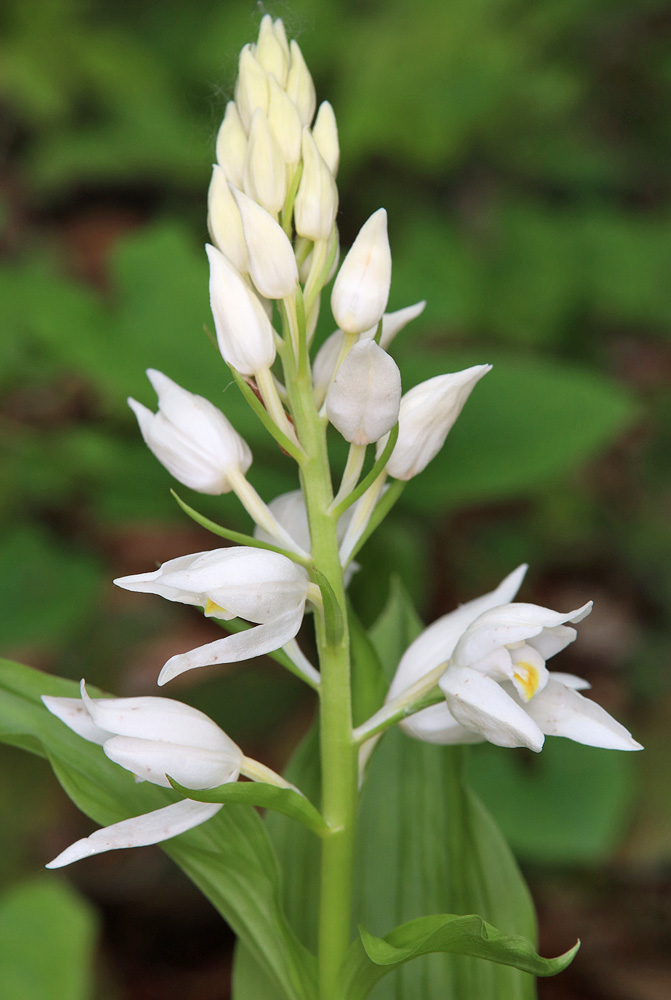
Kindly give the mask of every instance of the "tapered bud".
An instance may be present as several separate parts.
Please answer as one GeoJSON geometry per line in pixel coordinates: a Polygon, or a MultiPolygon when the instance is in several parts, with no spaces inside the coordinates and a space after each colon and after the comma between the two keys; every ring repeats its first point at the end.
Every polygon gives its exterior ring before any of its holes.
{"type": "Polygon", "coordinates": [[[391,257],[387,231],[387,212],[380,208],[364,224],[343,263],[334,283],[331,299],[332,312],[339,327],[347,333],[361,333],[376,325],[382,317],[388,300],[391,280],[391,257]]]}
{"type": "Polygon", "coordinates": [[[316,94],[313,81],[298,45],[293,39],[290,44],[291,61],[285,89],[297,108],[303,126],[309,126],[313,118],[316,105],[316,94]]]}
{"type": "Polygon", "coordinates": [[[268,75],[258,62],[253,53],[250,45],[246,45],[241,52],[239,62],[239,72],[235,88],[235,99],[243,126],[249,132],[255,111],[260,108],[266,115],[268,109],[269,98],[268,75]]]}
{"type": "Polygon", "coordinates": [[[281,299],[294,293],[298,284],[298,271],[292,246],[284,230],[267,211],[242,192],[237,190],[233,192],[242,220],[242,225],[249,256],[249,271],[256,287],[262,296],[268,299],[281,299]]]}
{"type": "Polygon", "coordinates": [[[285,29],[283,22],[279,17],[274,22],[273,26],[276,39],[284,51],[287,61],[287,65],[289,65],[290,57],[290,50],[285,29]]]}
{"type": "Polygon", "coordinates": [[[225,114],[217,136],[216,145],[216,157],[228,180],[236,187],[241,188],[243,183],[243,173],[247,147],[247,134],[243,125],[235,102],[229,101],[226,107],[225,114]]]}
{"type": "MultiPolygon", "coordinates": [[[[401,401],[399,416],[399,438],[386,467],[389,475],[402,480],[408,480],[421,472],[438,453],[475,385],[484,374],[491,370],[491,365],[479,365],[456,373],[437,376],[416,386],[404,395],[401,401]]],[[[384,446],[384,440],[378,446],[378,455],[384,446]]]]}
{"type": "Polygon", "coordinates": [[[273,328],[258,298],[223,254],[209,244],[206,248],[210,264],[210,298],[219,348],[225,361],[244,375],[251,375],[272,365],[276,352],[273,328]]]}
{"type": "Polygon", "coordinates": [[[216,246],[231,262],[240,273],[246,273],[249,268],[249,261],[240,213],[223,170],[219,165],[215,164],[208,193],[208,229],[213,242],[216,246]]]}
{"type": "Polygon", "coordinates": [[[398,419],[401,396],[401,379],[399,370],[393,359],[372,340],[366,340],[355,345],[348,354],[327,394],[326,407],[328,418],[346,440],[356,445],[366,445],[376,441],[391,430],[398,419]]]}
{"type": "Polygon", "coordinates": [[[243,174],[243,187],[248,196],[261,205],[272,214],[277,214],[283,206],[287,188],[286,168],[281,150],[271,130],[265,113],[258,109],[253,116],[243,174]]]}
{"type": "Polygon", "coordinates": [[[232,488],[227,475],[233,470],[245,473],[251,465],[252,455],[247,445],[220,410],[206,399],[187,391],[158,370],[148,369],[147,374],[158,396],[159,409],[156,414],[132,398],[127,401],[136,416],[144,441],[157,458],[178,481],[199,492],[212,495],[227,494],[232,488]]]}
{"type": "Polygon", "coordinates": [[[337,126],[334,112],[332,106],[327,100],[320,105],[312,130],[312,135],[318,150],[334,177],[337,175],[339,164],[340,155],[337,126]]]}
{"type": "Polygon", "coordinates": [[[338,194],[336,185],[332,174],[317,148],[309,131],[306,127],[303,131],[302,143],[303,171],[295,201],[294,212],[296,231],[301,235],[312,241],[328,239],[332,231],[338,206],[338,194]]]}
{"type": "Polygon", "coordinates": [[[269,78],[269,103],[268,120],[274,136],[281,150],[285,163],[294,167],[299,161],[301,154],[301,142],[302,126],[296,107],[285,91],[278,83],[272,74],[269,78]]]}
{"type": "Polygon", "coordinates": [[[287,78],[289,66],[289,54],[277,34],[271,16],[266,14],[261,21],[255,56],[258,63],[268,74],[272,74],[283,88],[287,78]]]}

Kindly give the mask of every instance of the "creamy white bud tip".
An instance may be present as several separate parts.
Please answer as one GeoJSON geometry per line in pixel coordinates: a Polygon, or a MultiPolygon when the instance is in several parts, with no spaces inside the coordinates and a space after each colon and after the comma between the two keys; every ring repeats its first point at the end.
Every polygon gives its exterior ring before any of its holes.
{"type": "Polygon", "coordinates": [[[247,445],[222,413],[206,399],[187,391],[159,371],[148,369],[147,374],[158,396],[160,410],[156,414],[133,399],[127,400],[136,417],[145,443],[164,466],[179,482],[199,492],[211,495],[218,495],[231,491],[229,473],[235,470],[245,473],[251,465],[252,455],[247,445]]]}
{"type": "Polygon", "coordinates": [[[298,286],[298,271],[293,249],[287,235],[275,219],[263,208],[242,192],[235,190],[233,194],[242,219],[242,226],[248,251],[250,274],[259,293],[267,299],[281,299],[293,294],[298,286]]]}
{"type": "Polygon", "coordinates": [[[269,368],[275,359],[276,349],[273,329],[260,301],[238,272],[221,252],[208,244],[206,248],[210,264],[210,300],[219,348],[225,361],[244,375],[252,375],[261,370],[269,368]]]}
{"type": "MultiPolygon", "coordinates": [[[[491,369],[491,365],[479,365],[456,373],[437,376],[416,386],[402,397],[399,415],[399,436],[387,466],[388,473],[396,479],[408,480],[421,472],[438,453],[476,383],[491,369]]],[[[383,440],[378,446],[378,454],[384,446],[383,440]]]]}
{"type": "Polygon", "coordinates": [[[295,200],[294,213],[296,230],[298,234],[312,241],[328,239],[332,232],[338,207],[338,191],[332,174],[317,148],[309,131],[306,127],[303,131],[302,142],[303,172],[295,200]]]}
{"type": "Polygon", "coordinates": [[[398,418],[401,395],[401,379],[399,370],[393,359],[371,339],[354,345],[339,370],[326,398],[327,414],[331,422],[350,443],[357,445],[366,445],[376,441],[391,430],[398,418]]]}
{"type": "Polygon", "coordinates": [[[298,110],[302,125],[309,126],[313,118],[316,105],[316,94],[313,81],[298,44],[293,39],[290,44],[291,61],[285,89],[298,110]]]}
{"type": "Polygon", "coordinates": [[[213,242],[216,246],[231,262],[242,275],[249,270],[249,261],[240,212],[229,186],[226,176],[222,167],[215,163],[208,193],[208,229],[213,242]]]}
{"type": "Polygon", "coordinates": [[[323,101],[320,106],[312,130],[312,135],[320,154],[334,177],[337,175],[339,165],[340,153],[337,127],[334,110],[329,101],[323,101]]]}
{"type": "Polygon", "coordinates": [[[284,204],[287,188],[287,178],[286,167],[281,150],[269,126],[265,112],[257,110],[253,116],[243,174],[243,185],[245,193],[272,214],[278,214],[284,204]]]}
{"type": "Polygon", "coordinates": [[[255,56],[258,63],[268,74],[272,74],[283,88],[287,78],[289,66],[289,54],[276,32],[271,16],[266,14],[261,21],[255,56]]]}
{"type": "Polygon", "coordinates": [[[376,325],[383,316],[388,301],[391,279],[391,256],[387,231],[387,212],[380,208],[365,223],[342,264],[334,284],[331,299],[332,312],[339,327],[347,333],[361,333],[376,325]]]}
{"type": "Polygon", "coordinates": [[[269,100],[268,77],[266,72],[260,65],[254,55],[250,45],[246,45],[241,52],[239,60],[239,72],[235,88],[235,99],[241,120],[245,129],[248,133],[255,111],[260,109],[267,114],[269,100]]]}
{"type": "Polygon", "coordinates": [[[278,83],[272,73],[269,78],[269,105],[268,118],[271,129],[281,151],[286,164],[295,167],[300,161],[302,125],[296,107],[284,90],[278,83]]]}
{"type": "Polygon", "coordinates": [[[229,101],[226,107],[225,114],[217,136],[216,145],[216,158],[230,183],[239,188],[242,187],[244,165],[247,147],[247,134],[243,125],[236,105],[234,101],[229,101]]]}

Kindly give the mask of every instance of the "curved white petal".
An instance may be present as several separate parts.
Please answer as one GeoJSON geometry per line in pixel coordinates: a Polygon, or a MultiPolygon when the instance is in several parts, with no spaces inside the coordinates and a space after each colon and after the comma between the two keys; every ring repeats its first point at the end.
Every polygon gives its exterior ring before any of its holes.
{"type": "Polygon", "coordinates": [[[298,633],[303,617],[304,609],[302,605],[270,622],[223,638],[185,653],[174,656],[166,662],[159,675],[158,684],[162,685],[180,674],[192,669],[213,664],[237,662],[271,652],[285,645],[298,633]]]}
{"type": "Polygon", "coordinates": [[[609,715],[601,706],[558,681],[553,673],[546,687],[526,705],[526,711],[546,735],[561,736],[589,746],[622,750],[639,750],[643,747],[634,740],[628,730],[609,715]]]}
{"type": "Polygon", "coordinates": [[[195,827],[208,820],[222,808],[221,804],[195,802],[190,800],[183,800],[168,806],[112,825],[98,830],[88,837],[78,841],[65,850],[45,867],[50,868],[59,868],[81,859],[111,850],[152,845],[174,837],[195,827]]]}
{"type": "Polygon", "coordinates": [[[196,789],[212,788],[228,782],[236,781],[239,776],[243,755],[239,750],[234,754],[148,739],[140,739],[123,736],[115,736],[106,741],[103,748],[107,757],[141,779],[166,787],[170,787],[167,774],[186,787],[196,789]]]}
{"type": "Polygon", "coordinates": [[[80,736],[89,741],[102,745],[109,736],[109,732],[95,724],[80,698],[71,698],[47,696],[42,696],[42,700],[49,711],[63,722],[72,730],[80,736]]]}
{"type": "Polygon", "coordinates": [[[590,682],[575,675],[563,672],[553,671],[550,674],[550,678],[569,688],[577,691],[590,689],[592,685],[590,682]]]}
{"type": "Polygon", "coordinates": [[[521,585],[528,566],[523,563],[505,578],[494,590],[461,606],[454,611],[441,617],[426,629],[408,648],[401,659],[387,697],[387,701],[397,696],[440,664],[449,660],[460,637],[469,625],[486,610],[512,601],[521,585]]]}
{"type": "Polygon", "coordinates": [[[521,706],[503,690],[498,683],[480,672],[466,667],[450,667],[439,682],[445,696],[449,709],[456,720],[466,727],[480,733],[490,742],[503,747],[514,747],[525,746],[538,753],[542,748],[544,739],[542,731],[521,706]]]}
{"type": "Polygon", "coordinates": [[[484,736],[472,729],[467,729],[454,719],[445,703],[441,703],[428,707],[400,722],[400,727],[411,737],[426,742],[443,745],[478,743],[484,741],[484,736]]]}

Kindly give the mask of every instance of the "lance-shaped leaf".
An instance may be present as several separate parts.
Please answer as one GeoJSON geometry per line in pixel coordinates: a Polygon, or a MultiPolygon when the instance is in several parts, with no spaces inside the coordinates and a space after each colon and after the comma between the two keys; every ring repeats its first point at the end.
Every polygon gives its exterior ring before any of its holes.
{"type": "Polygon", "coordinates": [[[410,921],[396,928],[384,938],[379,938],[360,927],[360,940],[352,945],[347,957],[344,975],[343,994],[350,1000],[365,1000],[376,983],[391,970],[417,957],[439,952],[461,954],[512,967],[536,976],[552,976],[566,968],[579,948],[579,942],[567,952],[553,959],[542,959],[528,939],[518,935],[505,935],[477,915],[436,914],[410,921]]]}

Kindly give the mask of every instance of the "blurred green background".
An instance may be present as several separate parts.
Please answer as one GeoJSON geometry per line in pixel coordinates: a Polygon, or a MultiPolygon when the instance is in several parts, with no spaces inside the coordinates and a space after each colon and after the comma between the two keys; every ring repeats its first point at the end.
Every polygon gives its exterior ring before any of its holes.
{"type": "MultiPolygon", "coordinates": [[[[480,747],[472,755],[472,778],[515,847],[539,902],[542,951],[555,954],[582,936],[584,951],[567,975],[540,985],[541,998],[667,1000],[671,973],[663,961],[671,924],[669,766],[671,542],[671,187],[671,14],[663,0],[418,0],[297,0],[265,6],[299,41],[322,98],[334,104],[342,143],[340,235],[346,247],[372,210],[387,207],[394,264],[390,309],[427,298],[426,311],[394,345],[406,388],[436,373],[491,360],[495,369],[476,390],[440,457],[409,488],[394,515],[369,544],[351,591],[365,621],[371,623],[384,605],[390,572],[399,572],[426,621],[487,590],[522,560],[532,564],[521,598],[564,610],[594,597],[596,609],[561,665],[590,679],[596,697],[647,746],[644,755],[617,755],[552,740],[539,759],[480,747]]],[[[0,210],[2,334],[0,338],[0,634],[3,655],[124,694],[153,694],[156,673],[169,654],[207,640],[211,626],[185,608],[114,592],[110,579],[213,544],[212,538],[183,518],[169,494],[173,481],[142,445],[126,396],[154,405],[144,371],[150,364],[222,406],[255,450],[250,478],[267,499],[296,485],[290,463],[269,447],[202,329],[208,323],[205,202],[216,132],[235,77],[238,50],[256,35],[261,11],[249,2],[6,0],[0,18],[0,210]]],[[[75,896],[60,875],[32,877],[63,845],[88,831],[41,761],[1,748],[0,926],[36,928],[39,913],[58,912],[73,946],[58,1000],[223,1000],[228,961],[215,917],[157,851],[107,857],[71,872],[75,896]],[[101,925],[91,980],[74,972],[93,941],[92,909],[101,925]]],[[[281,767],[310,717],[311,705],[298,684],[271,665],[261,664],[174,685],[176,694],[209,711],[251,753],[281,767]]],[[[0,975],[13,984],[5,1000],[52,1000],[31,960],[47,939],[36,929],[0,945],[0,975]]],[[[181,495],[209,515],[245,531],[250,526],[231,499],[199,498],[182,487],[181,495]]]]}

